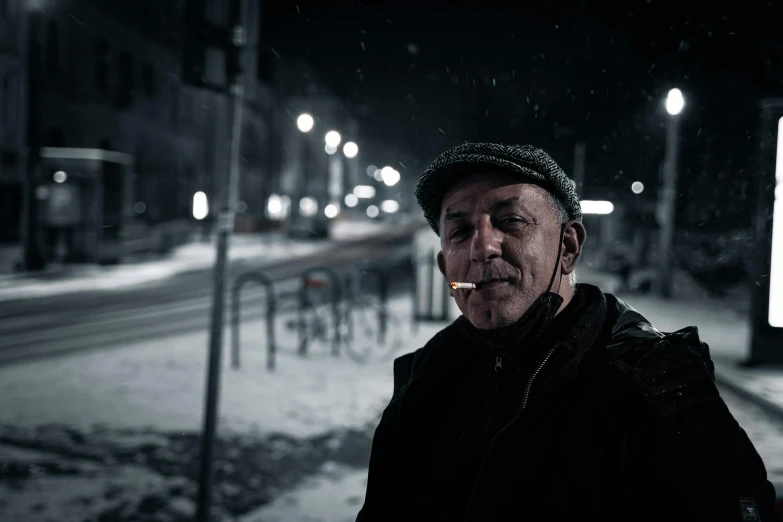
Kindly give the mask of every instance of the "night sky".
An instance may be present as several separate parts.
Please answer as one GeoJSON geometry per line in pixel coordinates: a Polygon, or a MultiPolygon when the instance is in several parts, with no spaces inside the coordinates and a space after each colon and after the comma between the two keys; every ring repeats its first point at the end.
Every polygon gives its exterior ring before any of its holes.
{"type": "Polygon", "coordinates": [[[262,20],[263,49],[278,68],[297,60],[305,61],[350,107],[360,122],[365,154],[375,163],[404,164],[403,175],[415,179],[437,153],[466,140],[535,144],[548,150],[570,173],[575,138],[587,142],[586,197],[600,197],[603,187],[630,187],[631,181],[642,180],[649,188],[642,197],[654,198],[658,182],[658,165],[663,156],[665,109],[661,106],[669,87],[682,89],[687,105],[683,115],[679,221],[684,225],[706,229],[733,229],[748,226],[754,197],[756,137],[758,129],[758,99],[783,96],[783,2],[665,2],[644,0],[621,2],[558,1],[521,3],[526,7],[495,7],[483,2],[265,2],[262,20]]]}

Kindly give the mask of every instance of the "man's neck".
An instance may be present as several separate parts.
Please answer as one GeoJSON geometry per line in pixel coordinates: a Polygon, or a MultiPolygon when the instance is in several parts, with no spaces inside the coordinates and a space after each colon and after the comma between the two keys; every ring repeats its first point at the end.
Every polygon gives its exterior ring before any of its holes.
{"type": "Polygon", "coordinates": [[[570,303],[575,293],[575,288],[571,284],[567,283],[559,290],[558,294],[564,299],[562,303],[555,314],[556,317],[560,312],[564,310],[566,306],[570,303]]]}

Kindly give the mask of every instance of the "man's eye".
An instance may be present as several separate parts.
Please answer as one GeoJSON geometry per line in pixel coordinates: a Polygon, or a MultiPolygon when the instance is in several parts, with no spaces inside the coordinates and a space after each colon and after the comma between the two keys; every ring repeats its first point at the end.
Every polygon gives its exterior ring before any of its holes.
{"type": "Polygon", "coordinates": [[[498,220],[499,225],[500,224],[507,224],[522,223],[527,222],[523,219],[518,217],[513,217],[509,216],[511,217],[504,217],[498,220]]]}
{"type": "Polygon", "coordinates": [[[458,228],[453,230],[449,235],[449,238],[454,238],[459,237],[459,236],[464,234],[466,229],[463,226],[462,228],[458,228]]]}

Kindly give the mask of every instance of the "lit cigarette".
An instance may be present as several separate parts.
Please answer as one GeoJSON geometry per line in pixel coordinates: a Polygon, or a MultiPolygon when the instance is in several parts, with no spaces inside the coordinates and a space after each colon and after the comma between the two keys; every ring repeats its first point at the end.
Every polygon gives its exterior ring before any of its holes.
{"type": "Polygon", "coordinates": [[[475,283],[455,282],[451,282],[450,285],[452,289],[473,289],[477,288],[475,283]]]}

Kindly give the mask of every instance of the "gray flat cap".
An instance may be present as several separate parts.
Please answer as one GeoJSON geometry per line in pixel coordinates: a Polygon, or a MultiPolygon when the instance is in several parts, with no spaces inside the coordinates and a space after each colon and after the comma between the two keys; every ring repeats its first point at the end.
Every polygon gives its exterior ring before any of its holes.
{"type": "Polygon", "coordinates": [[[440,235],[439,224],[442,200],[448,188],[466,174],[473,172],[482,167],[498,168],[520,176],[520,181],[526,180],[541,186],[562,204],[570,219],[582,220],[581,206],[573,184],[564,172],[550,156],[541,149],[528,145],[509,145],[489,143],[466,143],[455,147],[439,155],[431,165],[423,174],[416,185],[415,194],[429,224],[436,234],[440,235]]]}

